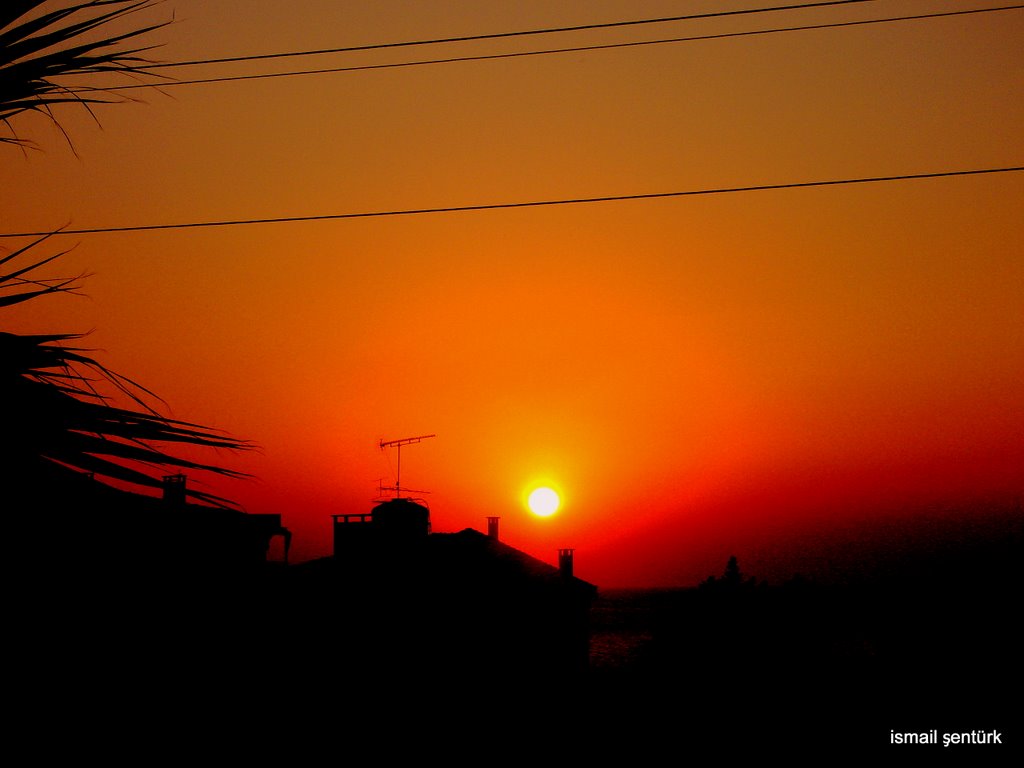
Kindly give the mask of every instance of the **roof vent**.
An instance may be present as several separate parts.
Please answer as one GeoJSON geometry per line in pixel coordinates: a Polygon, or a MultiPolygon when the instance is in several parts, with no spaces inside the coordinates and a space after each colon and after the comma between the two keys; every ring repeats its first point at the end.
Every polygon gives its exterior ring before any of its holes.
{"type": "Polygon", "coordinates": [[[573,564],[574,548],[559,548],[558,553],[559,570],[563,578],[569,579],[573,577],[573,564]]]}

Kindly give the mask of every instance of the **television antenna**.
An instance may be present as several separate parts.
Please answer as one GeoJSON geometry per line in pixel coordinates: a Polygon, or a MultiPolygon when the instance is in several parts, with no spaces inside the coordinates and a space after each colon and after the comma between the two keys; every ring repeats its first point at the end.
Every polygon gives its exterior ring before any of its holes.
{"type": "Polygon", "coordinates": [[[396,481],[394,487],[386,486],[380,486],[382,492],[386,490],[395,492],[395,498],[400,498],[400,492],[413,489],[403,489],[400,484],[401,460],[401,452],[402,446],[422,442],[420,441],[437,436],[434,434],[430,434],[387,441],[380,439],[379,446],[382,451],[389,447],[395,447],[397,450],[397,460],[396,481]]]}

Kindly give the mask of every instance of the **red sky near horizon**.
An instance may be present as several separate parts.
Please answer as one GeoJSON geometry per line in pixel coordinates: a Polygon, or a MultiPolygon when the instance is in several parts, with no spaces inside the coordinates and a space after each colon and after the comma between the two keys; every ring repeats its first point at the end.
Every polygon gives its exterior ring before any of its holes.
{"type": "MultiPolygon", "coordinates": [[[[48,298],[6,311],[5,326],[21,331],[87,331],[105,363],[162,395],[174,417],[210,425],[259,443],[261,451],[212,459],[258,478],[247,483],[195,477],[254,511],[282,513],[299,560],[329,553],[330,514],[368,510],[379,482],[393,483],[395,455],[378,450],[378,441],[436,432],[437,437],[402,450],[402,485],[426,491],[435,530],[484,529],[486,515],[501,515],[503,539],[551,563],[559,546],[577,548],[577,574],[602,586],[690,584],[721,570],[731,553],[749,573],[775,577],[806,563],[808,546],[948,508],[1019,505],[1024,473],[1024,173],[565,206],[287,224],[67,237],[51,248],[79,243],[58,265],[59,274],[91,273],[84,297],[48,298]],[[564,506],[549,520],[528,515],[522,493],[538,482],[559,489],[564,506]]],[[[293,216],[647,193],[1019,166],[1024,128],[1024,11],[585,52],[180,87],[95,111],[103,130],[80,108],[57,115],[75,149],[41,116],[20,116],[11,125],[43,151],[0,146],[0,232],[293,216]]],[[[158,60],[170,61],[492,33],[724,10],[720,2],[474,3],[222,2],[170,1],[149,12],[175,23],[155,33],[158,60]]],[[[549,36],[174,71],[177,78],[392,62],[708,34],[945,11],[948,2],[880,1],[842,7],[549,36]]]]}

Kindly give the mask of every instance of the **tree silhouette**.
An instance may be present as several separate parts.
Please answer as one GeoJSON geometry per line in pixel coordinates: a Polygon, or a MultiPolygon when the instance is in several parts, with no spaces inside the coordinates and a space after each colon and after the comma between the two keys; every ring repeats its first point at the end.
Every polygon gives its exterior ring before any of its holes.
{"type": "MultiPolygon", "coordinates": [[[[143,487],[160,487],[160,475],[187,469],[205,470],[229,476],[241,476],[235,471],[173,455],[168,446],[243,449],[252,445],[205,427],[164,417],[153,406],[162,401],[149,390],[103,365],[91,355],[91,350],[76,345],[82,334],[70,333],[31,335],[0,332],[0,401],[4,408],[4,432],[0,457],[4,471],[28,483],[60,481],[72,470],[143,487]],[[128,400],[128,407],[118,407],[116,399],[128,400]]],[[[112,74],[145,76],[138,38],[164,25],[138,25],[126,31],[112,31],[112,24],[153,5],[152,0],[91,0],[43,13],[44,0],[10,0],[0,11],[0,119],[12,131],[12,137],[0,137],[0,142],[27,145],[11,128],[11,118],[25,112],[41,112],[55,121],[53,107],[73,103],[91,110],[93,105],[123,100],[100,87],[83,91],[65,86],[66,78],[112,74]]],[[[56,294],[77,294],[85,276],[52,278],[39,276],[42,269],[68,252],[35,255],[49,235],[5,254],[0,250],[0,309],[56,294]]],[[[190,489],[187,493],[195,499],[222,506],[232,503],[218,496],[190,489]]]]}
{"type": "Polygon", "coordinates": [[[721,577],[710,576],[698,586],[703,590],[714,591],[735,592],[743,588],[752,588],[758,583],[754,577],[746,578],[742,573],[739,566],[737,557],[733,555],[729,559],[721,577]]]}
{"type": "Polygon", "coordinates": [[[743,582],[743,578],[738,565],[738,560],[736,556],[731,556],[728,561],[726,568],[722,577],[722,582],[730,587],[734,588],[740,586],[743,582]]]}

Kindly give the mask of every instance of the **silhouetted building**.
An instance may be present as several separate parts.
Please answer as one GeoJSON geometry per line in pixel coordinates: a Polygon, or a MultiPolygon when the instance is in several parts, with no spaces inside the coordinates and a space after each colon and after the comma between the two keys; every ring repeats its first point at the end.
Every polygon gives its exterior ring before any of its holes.
{"type": "Polygon", "coordinates": [[[560,550],[560,567],[552,566],[498,540],[497,518],[488,518],[488,535],[470,528],[454,533],[431,533],[428,507],[405,497],[379,503],[369,513],[333,515],[335,552],[331,557],[293,566],[293,593],[303,596],[309,634],[334,661],[338,675],[375,669],[395,673],[436,676],[475,674],[539,674],[565,679],[587,668],[589,647],[589,610],[597,588],[572,575],[572,550],[560,550]]]}
{"type": "Polygon", "coordinates": [[[266,565],[272,539],[281,538],[283,556],[286,561],[291,535],[278,514],[250,514],[239,510],[188,503],[185,474],[164,476],[161,498],[123,491],[96,480],[94,476],[56,468],[41,478],[34,496],[28,501],[33,510],[32,524],[40,530],[50,566],[56,571],[75,572],[81,579],[100,573],[115,574],[122,582],[137,582],[143,576],[178,578],[215,572],[241,573],[266,565]]]}
{"type": "Polygon", "coordinates": [[[82,691],[128,689],[153,693],[175,686],[224,690],[252,684],[280,646],[279,618],[284,611],[284,563],[268,562],[268,548],[273,540],[282,539],[285,554],[291,535],[277,514],[259,515],[187,502],[185,476],[173,475],[164,480],[163,496],[145,496],[116,489],[84,474],[56,466],[36,468],[32,496],[23,497],[10,508],[29,528],[28,546],[20,550],[19,588],[12,626],[32,639],[32,649],[56,684],[82,691]]]}

